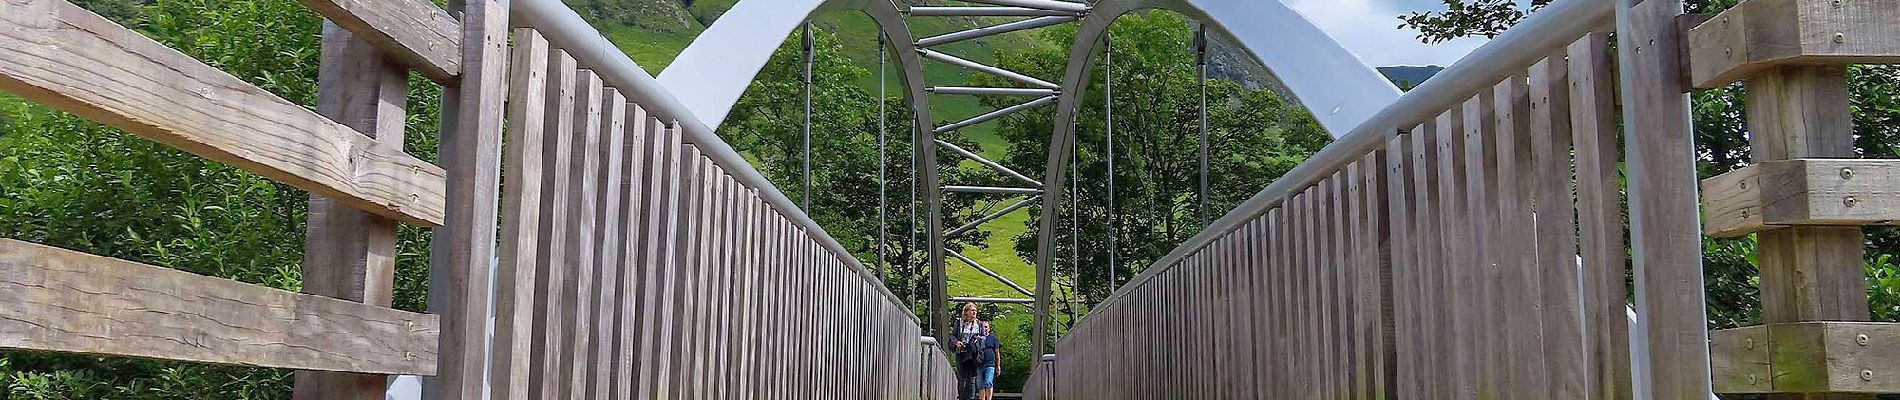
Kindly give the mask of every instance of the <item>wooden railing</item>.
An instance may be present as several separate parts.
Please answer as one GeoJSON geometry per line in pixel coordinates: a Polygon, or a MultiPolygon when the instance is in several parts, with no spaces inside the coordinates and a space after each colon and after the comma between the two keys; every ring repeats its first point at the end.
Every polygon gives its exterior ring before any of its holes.
{"type": "Polygon", "coordinates": [[[922,343],[916,316],[847,252],[647,76],[557,0],[451,2],[456,14],[419,0],[364,2],[304,0],[332,23],[325,24],[317,113],[307,110],[63,0],[0,1],[0,89],[312,192],[303,294],[0,238],[0,347],[295,369],[296,398],[383,398],[386,374],[429,375],[428,398],[500,398],[790,398],[817,392],[852,398],[948,398],[953,372],[940,348],[922,343]],[[430,314],[391,310],[396,224],[432,226],[430,314]],[[440,167],[402,153],[405,95],[411,69],[445,85],[440,167]]]}
{"type": "Polygon", "coordinates": [[[1028,397],[1075,399],[1169,398],[1706,399],[1717,393],[1769,393],[1780,398],[1865,398],[1900,391],[1895,324],[1869,323],[1859,224],[1890,224],[1900,213],[1890,198],[1900,164],[1882,160],[1839,160],[1854,156],[1844,63],[1895,63],[1900,44],[1891,37],[1900,1],[1748,0],[1714,17],[1683,15],[1680,1],[1558,1],[1416,89],[1120,288],[1064,337],[1056,349],[1059,360],[1036,368],[1028,397]],[[1759,235],[1764,326],[1708,332],[1699,245],[1704,230],[1715,236],[1759,235]],[[1697,184],[1686,91],[1729,84],[1744,79],[1756,165],[1697,184]],[[1636,332],[1626,321],[1627,275],[1635,276],[1636,332]],[[1705,203],[1706,227],[1698,219],[1698,201],[1705,203]],[[1648,346],[1631,352],[1632,336],[1648,346]]]}

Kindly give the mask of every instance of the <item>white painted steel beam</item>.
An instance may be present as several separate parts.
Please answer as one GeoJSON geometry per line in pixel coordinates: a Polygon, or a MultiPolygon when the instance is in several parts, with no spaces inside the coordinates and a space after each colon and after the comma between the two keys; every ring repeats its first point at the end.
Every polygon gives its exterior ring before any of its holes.
{"type": "Polygon", "coordinates": [[[959,227],[946,232],[943,236],[951,237],[979,226],[984,223],[994,220],[1017,210],[1033,204],[1039,199],[1039,196],[1033,196],[1023,200],[989,214],[985,216],[969,222],[959,227]]]}
{"type": "Polygon", "coordinates": [[[966,257],[958,252],[952,251],[946,251],[952,256],[981,272],[987,275],[1025,295],[1033,296],[1029,290],[1001,275],[966,257]]]}
{"type": "Polygon", "coordinates": [[[942,189],[949,192],[970,193],[1005,194],[1028,195],[1041,195],[1042,189],[1028,188],[985,187],[981,186],[945,186],[942,189]]]}
{"type": "Polygon", "coordinates": [[[935,7],[919,6],[909,9],[909,15],[921,17],[948,17],[971,16],[990,16],[1009,17],[1014,16],[1023,17],[1077,15],[1076,12],[1019,7],[935,7]]]}
{"type": "Polygon", "coordinates": [[[969,2],[995,5],[1000,6],[1020,7],[1073,12],[1084,12],[1089,10],[1091,6],[1081,3],[1057,0],[963,0],[969,2]]]}
{"type": "Polygon", "coordinates": [[[1060,85],[1004,69],[990,66],[936,51],[925,49],[917,49],[917,53],[922,57],[997,76],[1035,86],[1051,89],[1060,89],[1060,85]]]}
{"type": "Polygon", "coordinates": [[[950,302],[955,303],[971,302],[972,303],[989,303],[1012,304],[1031,304],[1035,302],[1035,299],[1006,298],[969,297],[968,297],[954,297],[949,299],[950,302]]]}
{"type": "Polygon", "coordinates": [[[1055,96],[1049,96],[997,110],[970,118],[970,119],[936,128],[935,132],[940,133],[952,131],[973,125],[989,121],[1034,107],[1055,103],[1059,99],[1055,96]]]}
{"type": "Polygon", "coordinates": [[[1012,177],[1036,187],[1040,187],[1044,186],[1041,182],[1031,178],[1016,171],[993,161],[987,159],[975,153],[949,142],[938,139],[936,142],[939,146],[943,146],[971,160],[979,163],[999,172],[1012,177]]]}
{"type": "Polygon", "coordinates": [[[916,47],[930,47],[972,39],[1005,33],[1051,26],[1078,20],[1073,16],[1045,16],[985,27],[955,32],[919,39],[916,43],[916,47]]]}
{"type": "Polygon", "coordinates": [[[1042,88],[1015,88],[981,87],[942,86],[926,88],[929,92],[942,95],[988,95],[1011,96],[1026,96],[1030,97],[1043,96],[1052,96],[1057,94],[1057,90],[1042,88]]]}

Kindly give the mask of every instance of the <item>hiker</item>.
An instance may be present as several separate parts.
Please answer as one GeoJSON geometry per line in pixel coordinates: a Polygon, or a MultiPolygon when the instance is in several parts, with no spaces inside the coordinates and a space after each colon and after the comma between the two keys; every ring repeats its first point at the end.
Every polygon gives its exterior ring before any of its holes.
{"type": "Polygon", "coordinates": [[[955,323],[952,349],[957,359],[958,400],[977,400],[977,379],[983,365],[979,351],[981,342],[977,340],[982,334],[981,322],[977,318],[977,308],[974,302],[967,302],[962,305],[961,318],[955,323]]]}
{"type": "Polygon", "coordinates": [[[980,391],[982,400],[993,400],[995,380],[1000,370],[1000,342],[993,330],[992,325],[988,320],[981,322],[982,333],[978,337],[978,351],[983,365],[980,374],[978,387],[980,391]]]}

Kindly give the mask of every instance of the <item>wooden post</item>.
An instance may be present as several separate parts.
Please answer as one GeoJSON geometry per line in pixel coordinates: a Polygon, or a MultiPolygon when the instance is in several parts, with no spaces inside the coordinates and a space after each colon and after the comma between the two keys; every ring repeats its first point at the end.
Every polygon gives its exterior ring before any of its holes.
{"type": "Polygon", "coordinates": [[[506,92],[506,45],[508,41],[508,3],[494,0],[451,0],[449,11],[459,11],[462,18],[462,80],[444,91],[443,123],[438,158],[447,175],[446,186],[447,213],[442,227],[435,230],[431,241],[430,310],[442,316],[441,355],[439,373],[425,388],[425,397],[433,399],[465,399],[482,397],[486,373],[487,322],[489,317],[489,270],[493,264],[498,220],[498,194],[500,180],[501,138],[506,92]]]}
{"type": "MultiPolygon", "coordinates": [[[[303,292],[385,307],[392,303],[396,248],[397,222],[318,195],[310,195],[306,247],[303,263],[303,292]]],[[[319,114],[373,137],[376,145],[400,152],[402,148],[407,88],[407,70],[392,62],[372,45],[328,21],[323,24],[322,59],[319,80],[319,114]]],[[[382,399],[387,385],[385,376],[355,373],[296,371],[293,395],[294,399],[382,399]]]]}
{"type": "Polygon", "coordinates": [[[1647,367],[1651,389],[1648,397],[1663,399],[1708,398],[1711,388],[1703,271],[1701,265],[1701,237],[1693,139],[1690,128],[1689,101],[1684,89],[1679,33],[1674,19],[1683,12],[1682,0],[1618,0],[1617,17],[1622,106],[1627,141],[1629,210],[1639,315],[1645,325],[1649,349],[1647,367]]]}
{"type": "MultiPolygon", "coordinates": [[[[1799,226],[1758,232],[1762,312],[1764,324],[1821,321],[1867,321],[1869,314],[1862,261],[1863,234],[1859,226],[1799,226]]],[[[1755,162],[1808,158],[1851,158],[1855,156],[1845,65],[1776,67],[1752,76],[1746,82],[1752,154],[1755,162]]],[[[1781,393],[1768,395],[1768,399],[1874,399],[1874,394],[1781,393]]]]}

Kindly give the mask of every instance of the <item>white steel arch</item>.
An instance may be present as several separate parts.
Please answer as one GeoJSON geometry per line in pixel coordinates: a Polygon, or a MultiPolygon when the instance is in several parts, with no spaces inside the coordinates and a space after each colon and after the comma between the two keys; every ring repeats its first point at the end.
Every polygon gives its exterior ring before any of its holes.
{"type": "MultiPolygon", "coordinates": [[[[1236,39],[1242,48],[1276,75],[1335,139],[1343,136],[1396,100],[1401,93],[1395,86],[1303,16],[1280,1],[1260,0],[1098,0],[1076,33],[1064,78],[1048,154],[1042,210],[1060,210],[1065,192],[1063,176],[1075,137],[1075,116],[1089,77],[1089,63],[1115,19],[1127,13],[1145,9],[1163,9],[1182,13],[1236,39]]],[[[1044,218],[1040,221],[1037,257],[1036,307],[1032,350],[1045,351],[1050,275],[1057,218],[1044,218]]]]}
{"type": "Polygon", "coordinates": [[[656,79],[697,116],[716,129],[783,41],[811,16],[826,10],[853,10],[862,12],[873,19],[894,50],[892,54],[918,122],[927,128],[930,122],[920,60],[913,45],[915,41],[903,20],[903,12],[890,0],[741,0],[721,16],[692,42],[656,79]]]}

